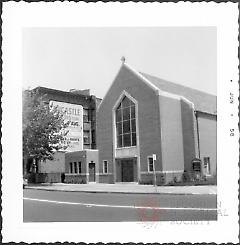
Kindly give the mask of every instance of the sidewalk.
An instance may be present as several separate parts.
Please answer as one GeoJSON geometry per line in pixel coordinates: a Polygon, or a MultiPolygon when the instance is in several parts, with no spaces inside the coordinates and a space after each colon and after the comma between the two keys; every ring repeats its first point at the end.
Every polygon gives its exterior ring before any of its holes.
{"type": "Polygon", "coordinates": [[[217,186],[210,185],[206,186],[160,186],[144,185],[140,185],[136,183],[127,183],[105,184],[100,183],[82,184],[72,184],[56,183],[51,184],[34,184],[26,186],[25,189],[32,189],[52,191],[62,191],[77,192],[100,193],[124,193],[147,194],[203,194],[212,194],[217,195],[217,186]]]}

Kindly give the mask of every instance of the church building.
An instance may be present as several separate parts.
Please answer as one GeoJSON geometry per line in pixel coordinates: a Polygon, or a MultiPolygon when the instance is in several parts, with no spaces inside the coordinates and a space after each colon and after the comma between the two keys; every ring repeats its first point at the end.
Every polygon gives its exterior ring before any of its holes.
{"type": "Polygon", "coordinates": [[[166,184],[172,182],[180,181],[183,177],[183,173],[191,173],[196,171],[202,176],[209,178],[216,178],[217,152],[217,103],[216,96],[205,93],[191,88],[170,82],[137,71],[130,66],[124,60],[113,82],[98,108],[97,113],[97,145],[99,152],[99,161],[97,172],[96,181],[102,183],[133,182],[142,184],[153,183],[155,179],[157,184],[166,184]]]}

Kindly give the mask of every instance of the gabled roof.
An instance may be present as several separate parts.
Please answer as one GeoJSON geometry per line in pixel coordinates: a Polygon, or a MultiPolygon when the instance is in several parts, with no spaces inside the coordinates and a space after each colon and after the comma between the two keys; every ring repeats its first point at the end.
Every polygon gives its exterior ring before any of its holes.
{"type": "Polygon", "coordinates": [[[161,79],[154,76],[150,75],[140,72],[137,71],[130,66],[124,62],[121,67],[126,67],[136,75],[144,82],[154,90],[157,91],[163,91],[174,95],[181,96],[188,100],[194,104],[194,110],[197,111],[210,114],[217,115],[217,96],[213,95],[194,89],[178,84],[161,79]]]}
{"type": "Polygon", "coordinates": [[[160,90],[178,95],[182,96],[191,101],[194,105],[195,110],[216,115],[217,113],[217,97],[213,95],[194,89],[181,85],[170,82],[150,75],[143,73],[139,73],[143,76],[151,83],[155,86],[159,88],[160,90]]]}

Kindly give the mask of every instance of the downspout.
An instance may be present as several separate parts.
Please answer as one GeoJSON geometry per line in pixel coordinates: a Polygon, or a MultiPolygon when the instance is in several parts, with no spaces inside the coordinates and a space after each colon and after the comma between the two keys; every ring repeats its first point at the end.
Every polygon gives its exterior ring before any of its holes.
{"type": "Polygon", "coordinates": [[[197,113],[199,112],[195,111],[196,121],[197,131],[197,135],[198,149],[198,156],[199,160],[201,156],[200,153],[200,144],[199,129],[198,118],[198,114],[197,113]]]}

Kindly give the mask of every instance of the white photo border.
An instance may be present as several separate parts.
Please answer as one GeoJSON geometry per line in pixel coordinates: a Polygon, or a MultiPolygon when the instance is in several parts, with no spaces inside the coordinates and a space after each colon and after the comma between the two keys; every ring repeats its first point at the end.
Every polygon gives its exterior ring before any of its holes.
{"type": "Polygon", "coordinates": [[[3,2],[2,24],[3,80],[2,90],[3,94],[2,103],[3,116],[2,121],[2,145],[3,149],[2,158],[3,162],[2,169],[2,216],[3,226],[2,230],[3,242],[67,242],[122,242],[141,242],[145,243],[152,242],[166,243],[191,242],[210,242],[221,243],[230,242],[237,243],[239,229],[238,218],[238,186],[239,172],[238,163],[239,159],[238,142],[239,137],[238,124],[238,4],[229,2],[225,3],[204,2],[198,3],[185,2],[171,3],[135,3],[131,2],[125,3],[113,3],[55,2],[45,3],[3,2]],[[100,223],[63,223],[23,223],[22,174],[22,146],[21,141],[22,133],[22,109],[21,105],[22,87],[22,28],[27,27],[82,27],[95,26],[131,26],[135,27],[160,26],[217,26],[217,69],[218,85],[217,97],[218,119],[217,128],[218,190],[218,203],[221,203],[220,211],[225,209],[227,215],[218,215],[218,221],[193,223],[189,222],[174,223],[168,222],[160,222],[150,230],[136,222],[100,223]],[[229,104],[229,95],[232,91],[234,93],[235,103],[229,104]],[[234,136],[230,136],[230,128],[235,130],[234,136]],[[234,116],[230,117],[230,111],[234,116]]]}

